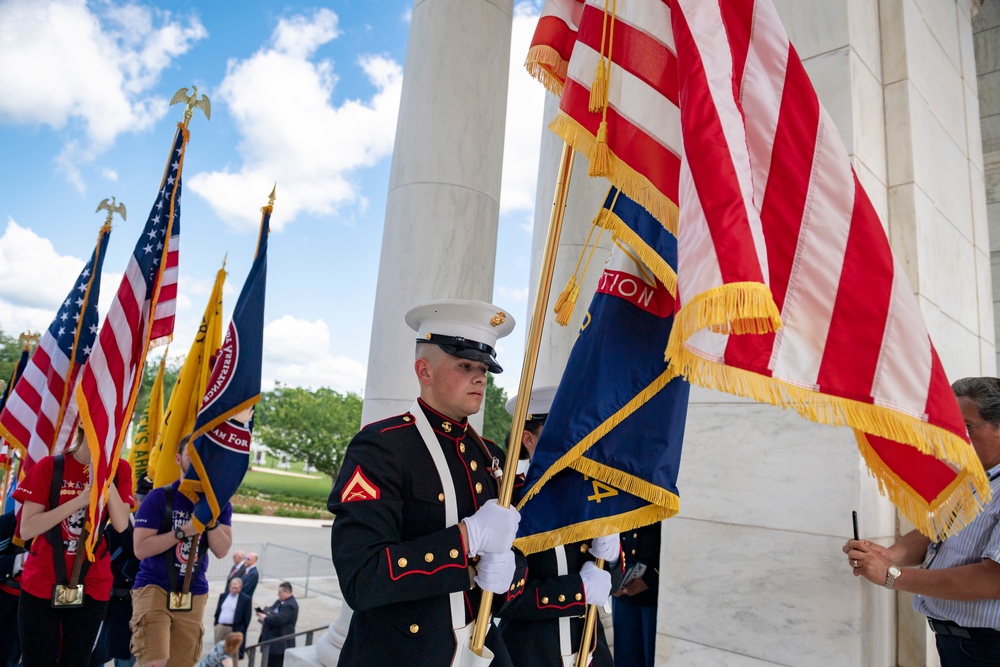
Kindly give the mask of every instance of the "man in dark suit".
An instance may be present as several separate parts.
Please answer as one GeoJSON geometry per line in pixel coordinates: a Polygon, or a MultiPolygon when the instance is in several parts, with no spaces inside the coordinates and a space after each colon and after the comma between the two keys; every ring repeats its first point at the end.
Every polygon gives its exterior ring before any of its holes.
{"type": "Polygon", "coordinates": [[[227,577],[227,588],[230,581],[234,578],[242,578],[246,570],[246,553],[240,550],[238,550],[233,552],[233,565],[227,577]]]}
{"type": "MultiPolygon", "coordinates": [[[[499,477],[504,454],[493,442],[485,441],[470,427],[468,417],[481,409],[489,372],[502,372],[493,352],[497,339],[509,333],[515,324],[505,312],[485,302],[456,300],[424,303],[411,309],[404,319],[417,333],[414,367],[421,393],[408,412],[366,426],[350,443],[328,505],[336,516],[331,537],[332,554],[345,600],[354,611],[339,663],[343,667],[381,667],[385,665],[448,666],[467,645],[484,589],[493,592],[495,609],[509,596],[519,595],[524,582],[511,547],[519,519],[516,510],[497,505],[499,477]]],[[[494,624],[488,623],[485,645],[495,667],[510,665],[510,657],[494,624]]]]}
{"type": "Polygon", "coordinates": [[[247,554],[244,572],[242,574],[243,593],[252,599],[259,579],[259,572],[256,567],[258,554],[251,552],[247,554]]]}
{"type": "MultiPolygon", "coordinates": [[[[278,600],[266,609],[257,611],[258,620],[262,623],[260,642],[294,634],[298,613],[298,605],[292,593],[292,585],[287,582],[281,582],[278,587],[278,600]]],[[[281,667],[283,664],[285,649],[295,647],[295,640],[292,636],[286,640],[272,643],[267,648],[269,656],[267,664],[271,667],[281,667]]]]}
{"type": "Polygon", "coordinates": [[[252,600],[242,592],[242,580],[237,577],[230,580],[228,592],[220,595],[214,618],[215,642],[223,641],[227,635],[233,632],[238,632],[244,634],[244,641],[240,649],[240,655],[242,659],[247,631],[251,620],[252,600]]]}

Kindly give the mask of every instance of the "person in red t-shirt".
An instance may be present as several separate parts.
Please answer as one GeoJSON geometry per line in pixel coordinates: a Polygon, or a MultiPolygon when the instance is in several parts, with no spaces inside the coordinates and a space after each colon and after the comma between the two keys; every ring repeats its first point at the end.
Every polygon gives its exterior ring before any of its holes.
{"type": "MultiPolygon", "coordinates": [[[[101,623],[105,616],[113,582],[106,542],[102,538],[83,578],[85,601],[83,605],[53,608],[51,602],[54,585],[58,583],[53,546],[45,533],[51,529],[59,530],[65,557],[65,571],[68,577],[72,572],[77,556],[83,549],[81,532],[85,523],[92,482],[90,452],[80,428],[73,448],[62,455],[63,471],[57,507],[49,507],[55,457],[48,456],[36,463],[15,490],[13,497],[23,504],[19,526],[20,537],[26,541],[34,538],[23,569],[18,614],[18,624],[24,666],[86,666],[101,623]]],[[[120,460],[114,485],[110,486],[107,495],[107,514],[116,531],[124,531],[129,523],[129,514],[134,503],[131,471],[127,461],[120,460]]]]}

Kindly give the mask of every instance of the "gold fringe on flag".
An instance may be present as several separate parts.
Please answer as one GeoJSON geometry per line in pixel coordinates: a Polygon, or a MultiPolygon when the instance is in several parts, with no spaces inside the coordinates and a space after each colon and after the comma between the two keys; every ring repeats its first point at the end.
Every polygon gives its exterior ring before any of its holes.
{"type": "MultiPolygon", "coordinates": [[[[676,204],[665,195],[657,190],[647,178],[621,160],[615,157],[613,152],[609,150],[611,165],[610,173],[607,177],[611,183],[617,187],[627,196],[641,206],[662,223],[668,231],[676,236],[677,230],[678,210],[676,204]]],[[[590,156],[596,144],[594,135],[563,111],[560,111],[547,128],[555,133],[577,152],[590,156]]]]}
{"type": "Polygon", "coordinates": [[[518,510],[545,485],[550,479],[567,467],[572,467],[577,459],[581,458],[588,449],[657,394],[675,375],[669,367],[663,373],[640,391],[622,407],[610,416],[596,428],[588,434],[552,464],[539,479],[524,495],[518,506],[518,510]]]}
{"type": "Polygon", "coordinates": [[[974,449],[959,436],[935,425],[884,407],[820,393],[811,387],[797,386],[778,378],[770,377],[701,357],[685,346],[678,323],[689,304],[678,313],[668,346],[670,365],[667,375],[682,375],[691,383],[784,408],[791,408],[810,421],[836,426],[849,426],[855,430],[861,452],[881,488],[908,520],[929,538],[939,540],[952,535],[974,518],[982,504],[991,498],[988,480],[974,449]],[[914,446],[918,451],[949,463],[962,470],[954,483],[934,501],[929,503],[888,469],[867,442],[866,433],[914,446]]]}
{"type": "Polygon", "coordinates": [[[676,299],[677,275],[671,266],[654,250],[647,245],[639,235],[635,232],[611,210],[603,209],[601,213],[595,221],[596,224],[612,232],[616,238],[620,239],[634,254],[656,277],[676,299]]]}
{"type": "Polygon", "coordinates": [[[561,97],[564,83],[568,70],[568,64],[555,49],[546,45],[536,45],[529,48],[524,65],[527,72],[550,92],[558,97],[561,97]]]}
{"type": "Polygon", "coordinates": [[[612,173],[612,154],[608,145],[608,127],[606,119],[606,108],[602,119],[596,139],[589,153],[589,160],[588,175],[592,177],[609,177],[612,173]]]}
{"type": "Polygon", "coordinates": [[[569,544],[598,536],[602,536],[625,532],[649,525],[673,517],[679,510],[679,498],[673,496],[674,502],[667,506],[650,505],[622,514],[578,523],[555,530],[515,539],[513,545],[527,555],[544,551],[559,545],[569,544]]]}

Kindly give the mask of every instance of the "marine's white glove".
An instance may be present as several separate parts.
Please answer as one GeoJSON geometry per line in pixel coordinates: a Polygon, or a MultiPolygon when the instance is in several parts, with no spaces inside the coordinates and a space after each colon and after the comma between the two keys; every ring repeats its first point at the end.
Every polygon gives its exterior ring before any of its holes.
{"type": "Polygon", "coordinates": [[[489,552],[499,553],[509,550],[515,537],[520,518],[519,512],[512,507],[504,508],[498,505],[496,499],[490,499],[472,516],[467,517],[463,520],[466,526],[468,542],[468,555],[474,556],[489,552]]]}
{"type": "Polygon", "coordinates": [[[609,597],[611,590],[611,578],[610,573],[603,569],[599,568],[592,562],[588,560],[581,569],[580,574],[583,581],[586,603],[589,605],[602,605],[606,603],[609,597]]]}
{"type": "Polygon", "coordinates": [[[593,538],[591,542],[590,553],[594,558],[602,559],[609,563],[615,562],[619,557],[621,549],[620,544],[620,539],[618,534],[614,534],[607,536],[593,538]]]}
{"type": "MultiPolygon", "coordinates": [[[[481,555],[477,568],[477,574],[474,581],[484,590],[490,591],[495,594],[503,594],[508,592],[515,572],[515,562],[514,553],[509,548],[504,552],[487,552],[481,555]]],[[[610,589],[610,577],[608,586],[610,589]]]]}

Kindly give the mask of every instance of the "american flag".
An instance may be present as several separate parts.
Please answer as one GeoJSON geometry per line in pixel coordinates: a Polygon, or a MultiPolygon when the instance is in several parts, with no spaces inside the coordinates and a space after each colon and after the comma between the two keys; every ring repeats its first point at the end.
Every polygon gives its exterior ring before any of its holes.
{"type": "Polygon", "coordinates": [[[0,435],[21,452],[24,474],[40,459],[62,451],[75,431],[78,420],[77,406],[72,396],[73,387],[94,346],[99,323],[98,304],[102,267],[111,230],[110,224],[105,224],[100,230],[95,249],[43,336],[0,413],[0,435]]]}
{"type": "Polygon", "coordinates": [[[850,157],[817,96],[770,0],[663,1],[618,0],[612,20],[606,20],[602,1],[549,0],[529,58],[528,69],[553,81],[565,67],[560,116],[552,126],[566,141],[586,151],[602,114],[590,112],[585,103],[600,51],[610,58],[607,143],[613,155],[610,179],[678,234],[678,311],[668,352],[672,368],[693,382],[797,410],[802,416],[819,422],[854,427],[860,451],[883,490],[905,516],[930,537],[950,535],[975,516],[989,489],[981,465],[968,441],[964,423],[904,272],[892,255],[884,229],[852,168],[850,157]],[[603,30],[615,36],[601,47],[603,30]]]}
{"type": "MultiPolygon", "coordinates": [[[[179,124],[158,193],[141,235],[129,260],[124,275],[99,334],[94,351],[82,373],[76,396],[92,460],[94,475],[89,517],[93,526],[103,507],[108,486],[113,482],[126,432],[125,426],[131,418],[147,352],[153,340],[154,326],[160,326],[155,333],[161,340],[172,335],[173,304],[163,313],[158,300],[161,294],[171,302],[176,298],[176,286],[167,290],[168,282],[176,283],[177,251],[180,221],[181,175],[189,130],[179,124]]],[[[88,554],[93,553],[97,531],[93,531],[86,546],[88,554]]]]}

